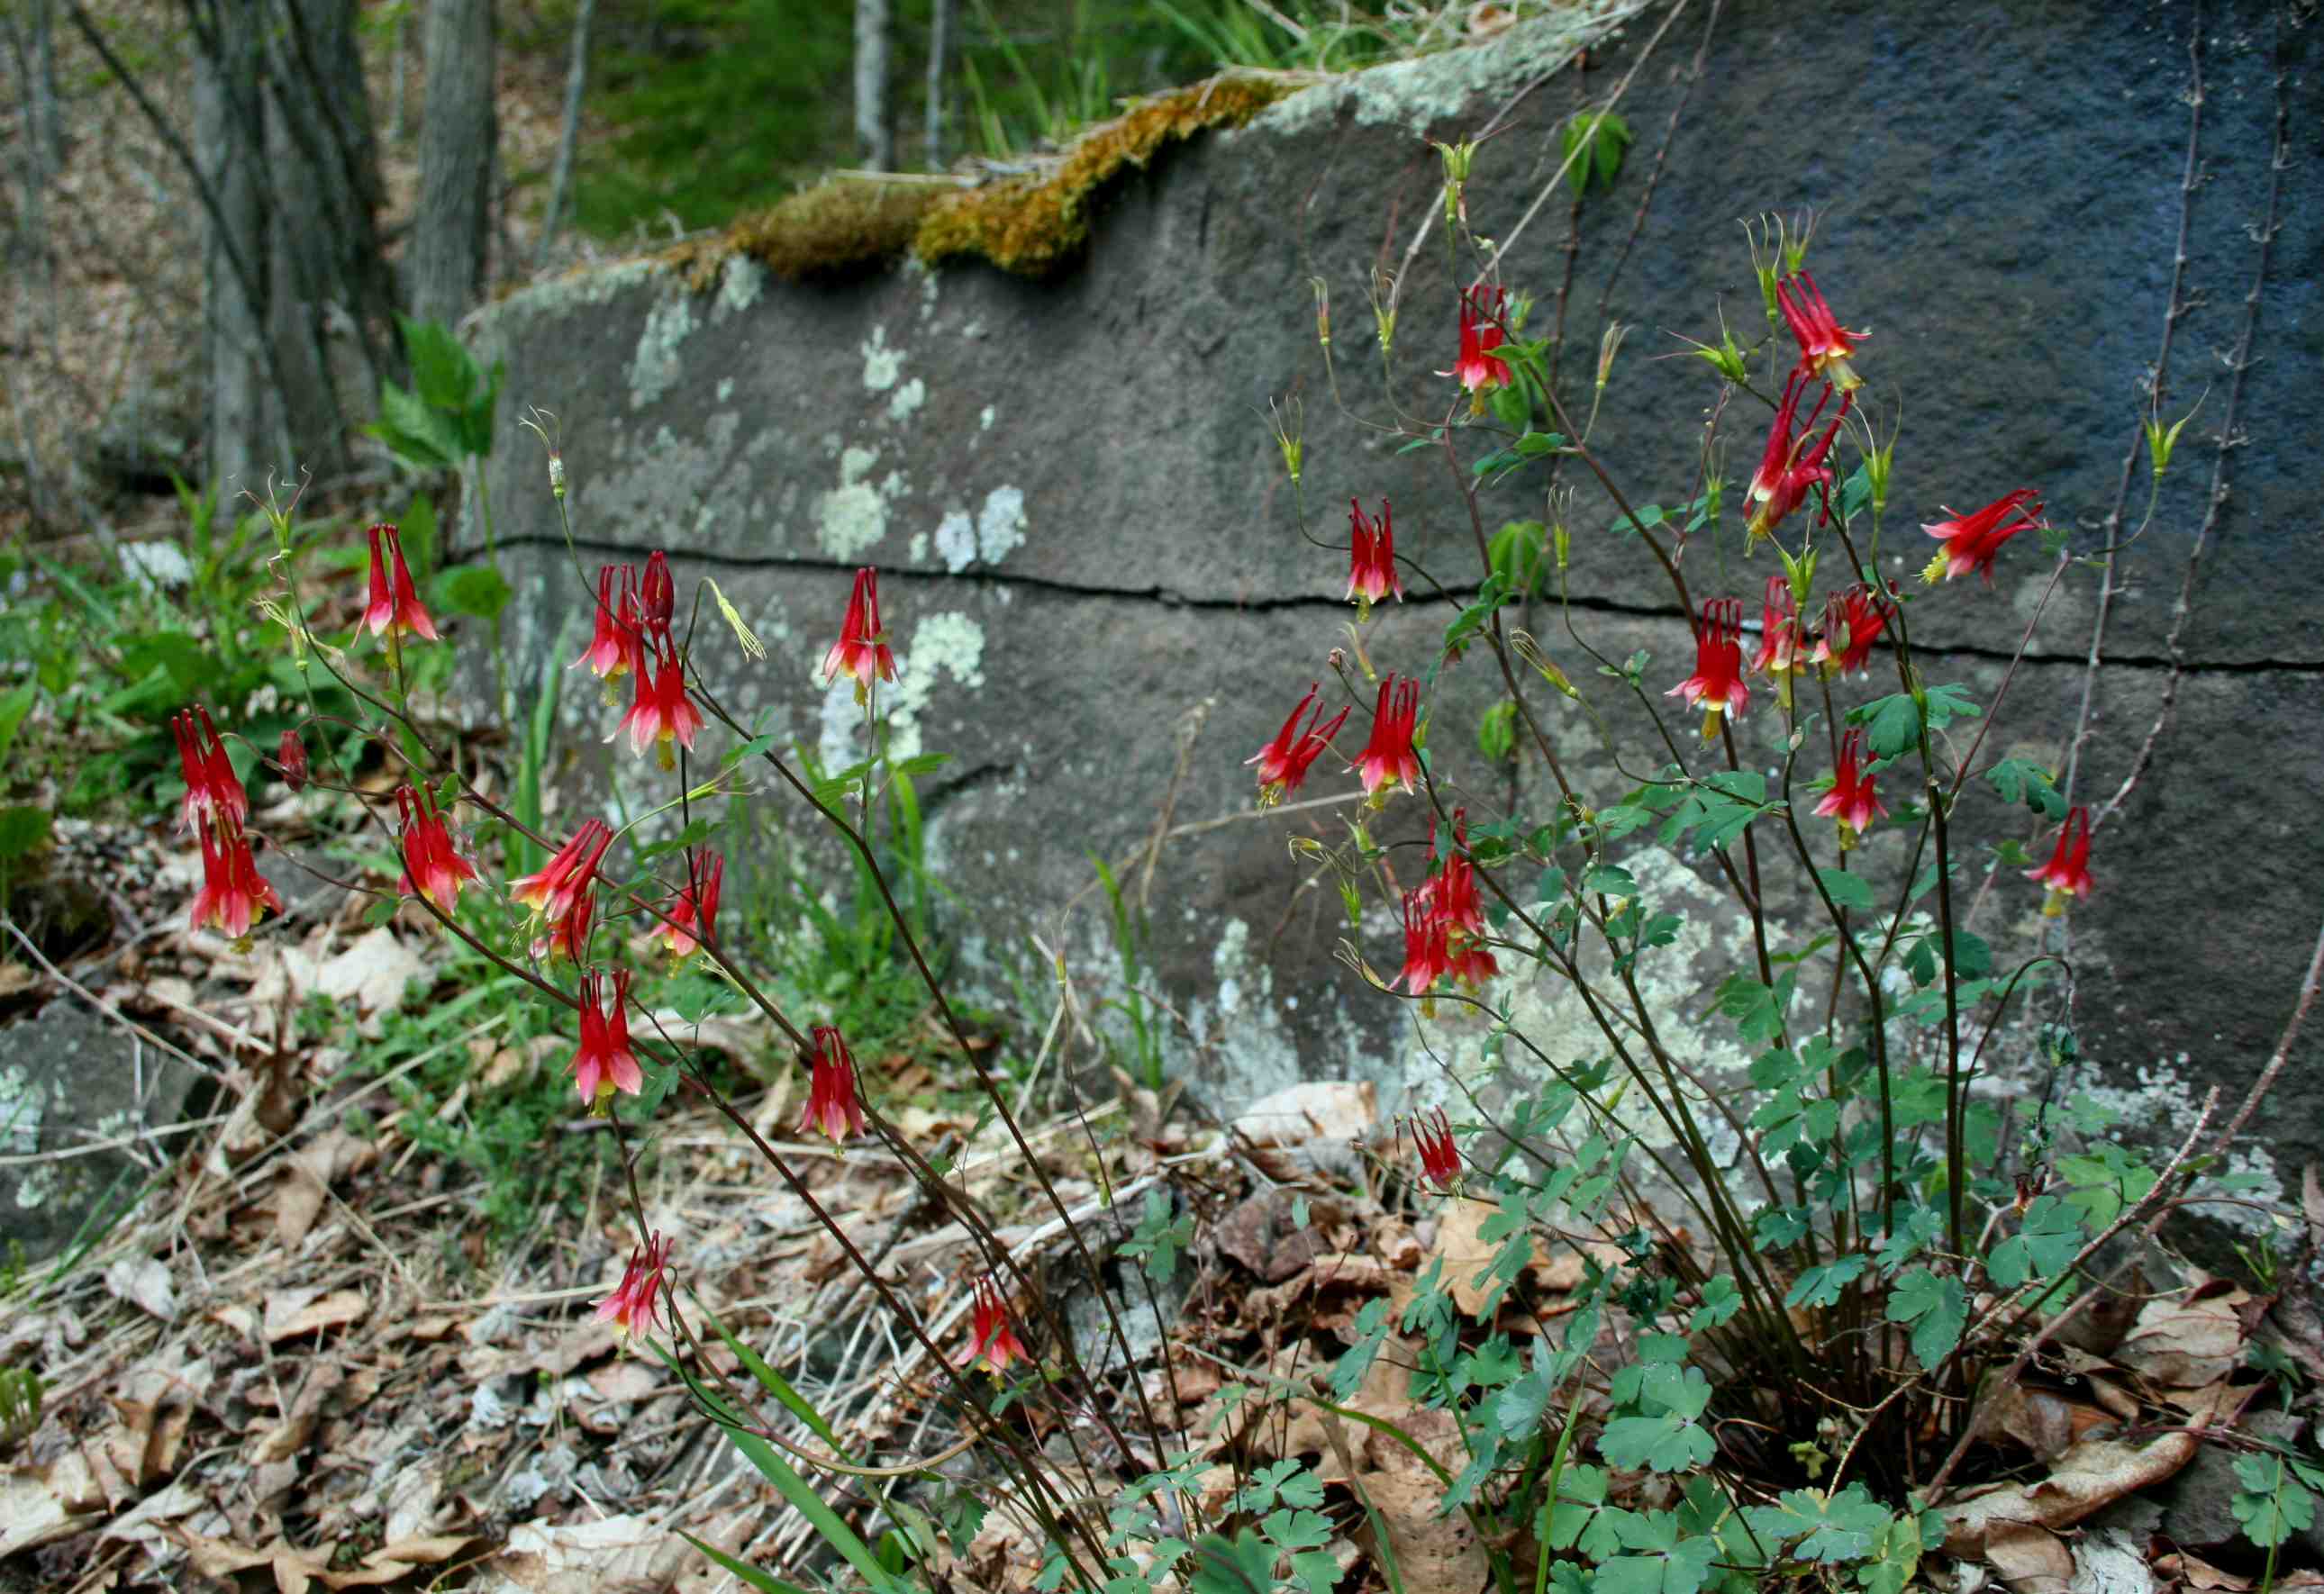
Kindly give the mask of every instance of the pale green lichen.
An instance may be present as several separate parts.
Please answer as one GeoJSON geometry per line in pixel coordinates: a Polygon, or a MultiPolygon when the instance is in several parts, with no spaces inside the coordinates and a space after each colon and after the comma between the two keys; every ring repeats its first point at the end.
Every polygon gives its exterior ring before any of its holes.
{"type": "Polygon", "coordinates": [[[899,377],[905,351],[888,346],[884,327],[874,324],[871,336],[859,346],[864,361],[862,381],[866,389],[872,392],[885,392],[894,387],[899,377]]]}
{"type": "MultiPolygon", "coordinates": [[[[971,616],[958,612],[940,612],[922,616],[908,640],[896,650],[897,681],[882,690],[881,705],[890,722],[884,751],[893,760],[916,757],[923,749],[922,724],[940,690],[974,692],[983,686],[982,659],[986,641],[982,625],[971,616]]],[[[864,713],[854,698],[852,682],[844,678],[825,687],[817,752],[826,768],[843,768],[862,756],[861,749],[864,713]]],[[[825,686],[819,668],[814,673],[816,685],[825,686]]]]}
{"type": "Polygon", "coordinates": [[[696,326],[691,297],[682,292],[674,292],[663,298],[649,313],[632,361],[630,402],[634,410],[658,401],[683,374],[682,346],[696,326]]]}
{"type": "Polygon", "coordinates": [[[891,423],[903,424],[926,402],[927,388],[923,379],[915,377],[896,389],[887,407],[887,417],[891,423]]]}
{"type": "Polygon", "coordinates": [[[718,294],[712,313],[713,325],[720,324],[730,316],[747,310],[759,300],[768,274],[758,263],[746,255],[737,254],[728,258],[722,270],[718,294]]]}
{"type": "Polygon", "coordinates": [[[1570,62],[1578,51],[1599,43],[1624,22],[1647,9],[1644,0],[1587,0],[1513,25],[1488,42],[1370,69],[1300,91],[1259,114],[1235,138],[1263,133],[1291,135],[1330,124],[1346,110],[1359,124],[1399,126],[1422,135],[1451,117],[1478,114],[1489,97],[1506,94],[1570,62]]]}
{"type": "Polygon", "coordinates": [[[852,563],[886,534],[888,500],[901,494],[901,475],[893,472],[875,485],[868,477],[880,455],[877,448],[850,445],[842,452],[840,484],[820,495],[815,511],[817,543],[827,555],[843,563],[852,563]]]}

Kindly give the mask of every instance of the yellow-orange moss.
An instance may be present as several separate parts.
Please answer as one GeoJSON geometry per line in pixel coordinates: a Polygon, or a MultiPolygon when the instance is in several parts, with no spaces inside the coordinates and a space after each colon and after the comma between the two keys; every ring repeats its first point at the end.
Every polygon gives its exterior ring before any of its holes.
{"type": "Polygon", "coordinates": [[[826,182],[791,195],[769,208],[741,218],[718,235],[683,244],[664,257],[696,292],[714,287],[727,258],[737,253],[752,257],[782,280],[794,281],[811,276],[843,277],[873,270],[901,255],[911,244],[927,210],[944,190],[933,184],[851,179],[826,182]]]}
{"type": "Polygon", "coordinates": [[[980,255],[1020,276],[1040,276],[1055,269],[1081,247],[1089,235],[1085,201],[1090,194],[1130,165],[1142,167],[1162,145],[1205,129],[1239,126],[1276,101],[1306,85],[1304,80],[1286,77],[1229,75],[1142,101],[1117,119],[1089,128],[1074,141],[1052,170],[936,198],[919,223],[912,248],[928,264],[961,255],[980,255]]]}

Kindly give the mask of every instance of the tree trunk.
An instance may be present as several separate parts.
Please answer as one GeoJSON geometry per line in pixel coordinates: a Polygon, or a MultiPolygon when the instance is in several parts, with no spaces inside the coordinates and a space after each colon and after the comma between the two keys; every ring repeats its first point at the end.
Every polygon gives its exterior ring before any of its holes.
{"type": "Polygon", "coordinates": [[[586,83],[588,36],[597,0],[579,0],[574,23],[558,143],[553,162],[549,195],[536,251],[536,259],[544,258],[558,232],[569,196],[579,124],[586,83]]]}
{"type": "Polygon", "coordinates": [[[855,131],[860,157],[867,167],[883,171],[893,167],[893,126],[888,94],[892,13],[890,0],[855,0],[854,14],[855,29],[853,74],[855,131]]]}
{"type": "Polygon", "coordinates": [[[429,0],[422,36],[424,99],[420,140],[420,184],[409,263],[411,308],[414,318],[454,325],[476,302],[484,286],[495,122],[493,100],[493,19],[491,0],[429,0]]]}
{"type": "Polygon", "coordinates": [[[364,409],[391,361],[392,299],[374,221],[383,193],[351,0],[272,0],[269,35],[267,129],[269,204],[275,217],[306,217],[308,224],[271,226],[269,324],[287,383],[285,412],[301,463],[328,476],[345,467],[348,404],[342,394],[347,379],[335,368],[330,336],[335,322],[352,329],[363,365],[354,408],[364,409]]]}
{"type": "Polygon", "coordinates": [[[263,15],[235,0],[207,9],[204,46],[197,50],[194,96],[196,162],[215,202],[207,219],[204,252],[205,354],[209,383],[208,455],[212,478],[227,500],[245,491],[260,492],[289,450],[268,337],[269,269],[266,194],[261,180],[265,165],[263,15]]]}
{"type": "Polygon", "coordinates": [[[951,45],[952,0],[930,0],[929,53],[926,95],[926,163],[932,170],[945,170],[945,160],[944,148],[948,60],[951,45]]]}

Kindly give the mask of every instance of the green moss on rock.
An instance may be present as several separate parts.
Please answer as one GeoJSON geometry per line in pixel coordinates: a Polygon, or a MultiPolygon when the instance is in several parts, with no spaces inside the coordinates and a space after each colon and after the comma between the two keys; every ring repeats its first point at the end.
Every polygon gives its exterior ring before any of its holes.
{"type": "Polygon", "coordinates": [[[1130,165],[1142,168],[1163,145],[1206,129],[1239,126],[1313,79],[1285,75],[1229,74],[1140,102],[1120,116],[1084,130],[1052,168],[1040,175],[1021,177],[937,198],[920,223],[913,248],[929,265],[958,256],[981,256],[1010,272],[1037,277],[1056,270],[1080,249],[1089,235],[1086,199],[1130,165]]]}
{"type": "Polygon", "coordinates": [[[789,196],[770,208],[742,218],[721,235],[684,244],[666,257],[695,292],[715,286],[728,257],[746,254],[785,281],[862,275],[904,254],[941,189],[928,183],[848,179],[829,181],[789,196]]]}

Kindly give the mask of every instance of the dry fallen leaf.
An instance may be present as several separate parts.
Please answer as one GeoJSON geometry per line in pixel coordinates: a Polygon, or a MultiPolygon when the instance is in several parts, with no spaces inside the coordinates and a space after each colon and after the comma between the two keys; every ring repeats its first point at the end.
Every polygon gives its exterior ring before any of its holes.
{"type": "Polygon", "coordinates": [[[102,1519],[106,1511],[106,1500],[81,1450],[76,1446],[42,1465],[9,1469],[0,1472],[0,1562],[17,1553],[80,1533],[102,1519]]]}
{"type": "Polygon", "coordinates": [[[2245,1324],[2257,1304],[2243,1290],[2215,1279],[2183,1295],[2160,1298],[2146,1303],[2129,1333],[2113,1353],[2115,1362],[2163,1387],[2190,1389],[2219,1382],[2242,1361],[2247,1335],[2245,1324]]]}
{"type": "Polygon", "coordinates": [[[270,1343],[355,1322],[367,1313],[368,1304],[361,1292],[349,1288],[326,1293],[317,1287],[287,1290],[269,1299],[266,1306],[264,1333],[270,1343]]]}
{"type": "Polygon", "coordinates": [[[1436,1507],[1443,1496],[1443,1483],[1425,1472],[1379,1471],[1366,1475],[1360,1481],[1387,1532],[1406,1594],[1479,1594],[1492,1573],[1489,1558],[1466,1514],[1439,1515],[1436,1507]]]}
{"type": "Polygon", "coordinates": [[[174,1321],[177,1312],[173,1283],[169,1268],[155,1258],[126,1255],[111,1263],[102,1278],[108,1293],[166,1322],[174,1321]]]}
{"type": "Polygon", "coordinates": [[[2190,1433],[2175,1431],[2142,1443],[2114,1440],[2084,1440],[2059,1457],[2048,1477],[2030,1483],[1994,1485],[1944,1506],[1946,1551],[1960,1557],[1981,1557],[1997,1536],[2015,1545],[2009,1553],[2021,1557],[2034,1554],[2016,1530],[2024,1525],[2053,1531],[2073,1525],[2126,1495],[2160,1484],[2186,1466],[2195,1454],[2200,1442],[2190,1433]]]}

